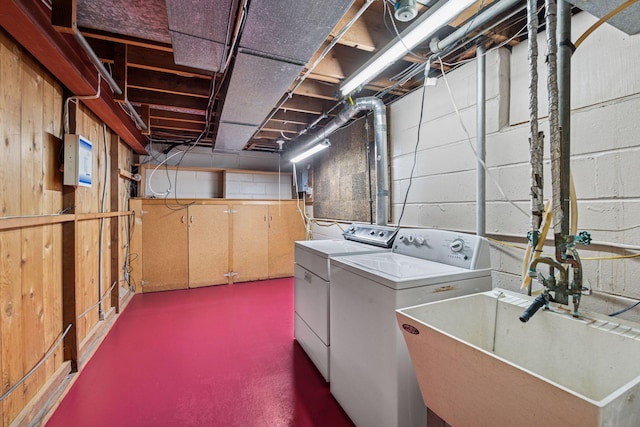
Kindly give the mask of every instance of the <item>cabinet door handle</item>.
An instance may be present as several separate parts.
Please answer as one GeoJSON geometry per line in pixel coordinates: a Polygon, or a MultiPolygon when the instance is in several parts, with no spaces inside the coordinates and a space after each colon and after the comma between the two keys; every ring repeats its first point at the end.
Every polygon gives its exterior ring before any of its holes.
{"type": "Polygon", "coordinates": [[[181,218],[181,223],[184,223],[185,222],[185,218],[184,214],[181,218]]]}
{"type": "Polygon", "coordinates": [[[266,214],[264,217],[264,221],[266,222],[267,218],[266,214]]]}
{"type": "Polygon", "coordinates": [[[193,223],[193,216],[191,215],[189,219],[189,222],[192,223],[193,223]]]}

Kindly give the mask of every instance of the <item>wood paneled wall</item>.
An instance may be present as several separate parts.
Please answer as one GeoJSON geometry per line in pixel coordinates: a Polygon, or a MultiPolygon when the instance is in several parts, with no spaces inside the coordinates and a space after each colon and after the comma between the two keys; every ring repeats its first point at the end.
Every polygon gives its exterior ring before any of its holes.
{"type": "MultiPolygon", "coordinates": [[[[73,209],[76,214],[100,212],[103,186],[108,185],[105,212],[126,211],[126,194],[129,182],[121,178],[104,178],[108,157],[117,161],[109,167],[111,174],[119,168],[130,170],[133,153],[108,129],[107,142],[115,145],[109,154],[105,154],[102,123],[80,104],[75,108],[75,131],[93,141],[93,187],[86,188],[63,187],[61,167],[63,127],[64,89],[35,60],[0,28],[0,218],[51,215],[59,214],[65,209],[73,209]]],[[[66,261],[63,256],[63,224],[0,228],[0,394],[4,394],[26,374],[44,355],[66,327],[63,323],[63,271],[66,261]]],[[[99,263],[100,219],[77,221],[75,307],[79,315],[98,302],[99,263]]],[[[23,416],[30,401],[45,388],[45,384],[68,369],[62,346],[58,346],[52,356],[21,385],[0,402],[0,418],[5,426],[23,416]]],[[[112,254],[118,266],[124,265],[126,246],[126,217],[104,220],[102,255],[103,293],[116,281],[123,282],[123,268],[112,268],[112,254]],[[111,248],[111,226],[117,230],[116,235],[117,248],[111,248]]],[[[101,324],[97,306],[76,322],[80,353],[91,344],[92,334],[101,324]]],[[[111,298],[105,298],[103,305],[105,313],[113,313],[111,298]]]]}

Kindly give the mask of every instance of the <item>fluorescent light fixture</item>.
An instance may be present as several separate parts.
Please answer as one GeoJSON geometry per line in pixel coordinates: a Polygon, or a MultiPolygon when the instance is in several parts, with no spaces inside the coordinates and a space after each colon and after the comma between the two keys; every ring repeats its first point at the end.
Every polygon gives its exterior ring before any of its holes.
{"type": "Polygon", "coordinates": [[[299,161],[309,157],[316,153],[325,149],[331,146],[329,139],[325,139],[325,140],[313,146],[307,150],[296,156],[290,160],[292,163],[296,163],[299,161]]]}
{"type": "Polygon", "coordinates": [[[371,59],[341,85],[340,90],[344,97],[376,76],[390,65],[406,54],[424,40],[431,37],[442,27],[447,24],[478,0],[442,0],[420,17],[410,26],[371,59]]]}

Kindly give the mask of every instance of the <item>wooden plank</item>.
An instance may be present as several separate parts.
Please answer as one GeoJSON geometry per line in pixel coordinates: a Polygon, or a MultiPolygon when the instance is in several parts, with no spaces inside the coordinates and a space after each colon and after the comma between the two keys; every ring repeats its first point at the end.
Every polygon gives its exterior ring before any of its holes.
{"type": "Polygon", "coordinates": [[[186,289],[188,285],[188,266],[187,209],[171,210],[163,205],[143,205],[143,215],[142,219],[144,226],[142,231],[143,269],[143,277],[142,288],[143,292],[180,289],[186,289]]]}
{"type": "Polygon", "coordinates": [[[230,216],[228,212],[229,206],[225,205],[193,205],[188,207],[189,221],[189,287],[192,288],[229,283],[229,278],[224,275],[230,271],[229,260],[229,228],[230,216]]]}
{"type": "MultiPolygon", "coordinates": [[[[43,186],[44,176],[43,153],[43,108],[44,82],[42,77],[38,72],[38,65],[23,57],[21,92],[20,98],[22,107],[21,120],[21,179],[22,184],[21,203],[23,215],[40,215],[43,211],[44,191],[43,186]]],[[[40,227],[22,229],[22,279],[23,329],[23,374],[35,366],[46,351],[45,344],[44,306],[43,261],[44,230],[40,227]]],[[[29,401],[46,382],[44,370],[38,369],[23,384],[25,401],[29,401]]]]}
{"type": "Polygon", "coordinates": [[[132,87],[129,91],[129,98],[131,102],[153,105],[169,106],[194,110],[206,111],[208,100],[205,98],[194,97],[182,95],[169,94],[167,93],[141,89],[132,87]]]}
{"type": "Polygon", "coordinates": [[[123,102],[128,99],[127,94],[127,90],[129,82],[128,79],[127,54],[127,45],[119,44],[114,44],[114,51],[113,77],[117,85],[121,88],[122,92],[121,94],[114,93],[114,99],[118,101],[123,102]]]}
{"type": "Polygon", "coordinates": [[[268,225],[267,221],[268,211],[268,205],[240,205],[234,203],[231,208],[235,211],[232,216],[233,229],[232,234],[232,261],[233,271],[238,274],[232,278],[233,282],[240,282],[266,279],[268,275],[268,253],[265,249],[268,245],[268,225]]]}
{"type": "Polygon", "coordinates": [[[128,82],[130,86],[143,89],[153,90],[170,94],[183,95],[208,99],[210,94],[210,79],[188,77],[162,72],[151,70],[143,70],[139,68],[131,68],[128,75],[128,82]]]}
{"type": "MultiPolygon", "coordinates": [[[[121,246],[121,224],[122,218],[119,216],[111,218],[110,229],[110,243],[111,251],[110,264],[109,287],[114,281],[118,281],[111,293],[111,305],[115,307],[116,313],[120,313],[120,297],[119,299],[120,285],[123,280],[120,273],[120,267],[122,264],[120,248],[121,246]]],[[[110,143],[110,197],[108,210],[118,212],[120,209],[120,188],[121,180],[119,175],[120,157],[120,142],[118,136],[113,133],[110,143]]]]}
{"type": "Polygon", "coordinates": [[[52,7],[51,20],[53,27],[60,31],[71,33],[77,28],[77,0],[51,0],[52,7]]]}
{"type": "MultiPolygon", "coordinates": [[[[23,356],[24,352],[23,343],[22,308],[22,289],[21,255],[22,235],[21,230],[13,230],[0,232],[0,278],[0,301],[2,305],[0,312],[1,342],[2,385],[1,389],[3,394],[23,377],[23,356]]],[[[23,389],[19,387],[2,401],[3,425],[9,425],[23,407],[25,402],[23,389]]]]}
{"type": "Polygon", "coordinates": [[[135,292],[141,292],[143,255],[142,248],[142,235],[143,227],[141,211],[142,213],[142,199],[131,199],[129,202],[129,208],[134,214],[133,218],[129,219],[128,230],[131,237],[130,241],[129,258],[130,282],[133,286],[135,292]]]}
{"type": "MultiPolygon", "coordinates": [[[[22,300],[23,308],[22,312],[23,324],[23,375],[35,366],[46,352],[44,314],[47,309],[44,305],[43,266],[43,228],[30,228],[22,230],[22,300]]],[[[25,402],[29,401],[46,382],[44,370],[38,369],[23,383],[25,402]]]]}
{"type": "MultiPolygon", "coordinates": [[[[62,246],[63,252],[62,281],[62,326],[64,330],[70,323],[72,326],[64,341],[64,360],[70,361],[72,372],[78,372],[78,345],[79,347],[77,320],[76,291],[77,264],[76,260],[77,252],[77,221],[62,224],[62,246]]],[[[75,206],[75,189],[72,187],[65,187],[64,194],[66,206],[75,206]]]]}
{"type": "Polygon", "coordinates": [[[140,111],[141,109],[141,112],[140,116],[146,127],[146,129],[143,129],[142,132],[145,135],[150,135],[151,133],[151,123],[150,106],[145,104],[141,106],[140,111]]]}
{"type": "MultiPolygon", "coordinates": [[[[305,239],[305,225],[299,212],[298,207],[294,204],[277,204],[269,206],[269,241],[268,248],[269,270],[269,277],[272,278],[293,276],[294,270],[294,241],[305,239]]],[[[300,207],[304,210],[304,205],[300,207]]]]}

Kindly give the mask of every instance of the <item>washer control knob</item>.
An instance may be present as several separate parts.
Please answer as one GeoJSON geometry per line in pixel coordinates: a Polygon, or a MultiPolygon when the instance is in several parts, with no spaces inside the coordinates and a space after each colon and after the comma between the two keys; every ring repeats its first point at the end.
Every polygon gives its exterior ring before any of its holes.
{"type": "Polygon", "coordinates": [[[372,236],[376,235],[375,234],[375,231],[373,230],[372,230],[368,233],[372,236]]]}
{"type": "Polygon", "coordinates": [[[461,239],[456,239],[450,244],[450,248],[452,252],[461,252],[464,248],[464,241],[461,239]]]}
{"type": "Polygon", "coordinates": [[[383,237],[385,236],[385,232],[384,231],[380,231],[378,235],[380,236],[378,237],[383,237]]]}
{"type": "Polygon", "coordinates": [[[416,239],[415,240],[417,245],[423,245],[427,242],[426,241],[424,237],[416,237],[416,239]]]}
{"type": "Polygon", "coordinates": [[[407,239],[409,243],[413,243],[414,240],[414,236],[413,235],[409,235],[408,234],[407,239]]]}

